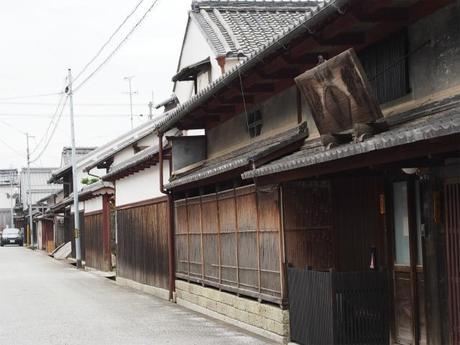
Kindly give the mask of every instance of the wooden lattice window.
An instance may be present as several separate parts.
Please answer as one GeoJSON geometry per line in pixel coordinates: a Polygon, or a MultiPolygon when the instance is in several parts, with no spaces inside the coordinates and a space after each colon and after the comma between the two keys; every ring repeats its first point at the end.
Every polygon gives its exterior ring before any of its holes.
{"type": "Polygon", "coordinates": [[[251,138],[253,138],[260,135],[261,133],[262,126],[263,122],[261,110],[257,110],[247,114],[247,125],[249,134],[251,138]]]}
{"type": "Polygon", "coordinates": [[[361,52],[359,56],[365,71],[375,94],[380,103],[385,103],[402,97],[410,92],[409,81],[409,71],[407,53],[408,55],[408,36],[405,30],[384,40],[370,46],[361,52]]]}

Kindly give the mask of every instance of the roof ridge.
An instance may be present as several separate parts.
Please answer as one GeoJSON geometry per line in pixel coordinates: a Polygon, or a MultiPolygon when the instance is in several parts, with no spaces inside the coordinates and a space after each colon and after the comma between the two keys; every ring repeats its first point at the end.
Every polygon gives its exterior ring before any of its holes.
{"type": "Polygon", "coordinates": [[[192,10],[197,11],[203,8],[225,8],[258,9],[262,8],[275,10],[278,9],[294,10],[295,9],[303,9],[307,7],[317,6],[325,2],[322,0],[194,0],[192,3],[192,10]]]}

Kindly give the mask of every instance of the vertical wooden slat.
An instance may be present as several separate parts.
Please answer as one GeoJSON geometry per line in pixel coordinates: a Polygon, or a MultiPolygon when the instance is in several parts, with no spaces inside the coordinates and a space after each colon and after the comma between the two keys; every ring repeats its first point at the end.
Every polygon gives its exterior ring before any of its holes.
{"type": "Polygon", "coordinates": [[[167,237],[168,239],[169,223],[167,200],[161,199],[162,200],[150,203],[117,210],[118,226],[118,245],[117,274],[121,277],[137,281],[137,282],[167,289],[169,281],[167,237]]]}
{"type": "Polygon", "coordinates": [[[235,224],[235,235],[236,243],[235,247],[236,257],[236,282],[238,288],[240,286],[239,273],[239,238],[238,234],[239,230],[238,219],[237,200],[236,189],[234,186],[233,191],[233,202],[234,206],[235,224]]]}
{"type": "Polygon", "coordinates": [[[217,238],[218,258],[218,274],[219,284],[222,284],[222,273],[221,244],[221,235],[220,237],[221,231],[221,225],[220,216],[221,218],[220,212],[218,196],[217,191],[215,195],[216,197],[216,202],[217,222],[217,238]]]}
{"type": "Polygon", "coordinates": [[[446,181],[444,190],[445,192],[445,217],[447,262],[448,288],[448,309],[450,340],[452,345],[460,345],[460,183],[458,180],[446,181]]]}
{"type": "Polygon", "coordinates": [[[204,251],[205,251],[203,243],[203,213],[202,196],[200,192],[199,204],[200,214],[200,237],[201,265],[201,270],[202,280],[204,280],[205,276],[205,266],[204,251]]]}
{"type": "Polygon", "coordinates": [[[259,241],[260,225],[260,218],[259,201],[259,197],[257,189],[255,192],[256,213],[256,244],[257,248],[256,252],[257,258],[257,266],[258,286],[258,292],[261,293],[261,275],[260,254],[260,245],[259,241]]]}
{"type": "Polygon", "coordinates": [[[189,217],[188,202],[186,197],[185,199],[185,205],[186,219],[187,237],[187,256],[188,272],[188,276],[190,279],[190,230],[189,217]]]}

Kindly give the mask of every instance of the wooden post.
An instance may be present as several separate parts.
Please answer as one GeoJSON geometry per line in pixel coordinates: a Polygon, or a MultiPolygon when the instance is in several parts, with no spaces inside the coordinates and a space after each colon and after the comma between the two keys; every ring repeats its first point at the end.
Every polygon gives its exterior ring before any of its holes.
{"type": "Polygon", "coordinates": [[[221,231],[220,214],[219,201],[217,187],[216,189],[216,199],[217,227],[218,225],[217,232],[217,239],[218,257],[219,281],[219,285],[222,284],[222,274],[221,253],[221,231]]]}
{"type": "MultiPolygon", "coordinates": [[[[257,186],[255,186],[255,193],[256,213],[256,243],[257,249],[256,247],[257,263],[258,283],[258,291],[260,295],[261,292],[261,277],[260,256],[260,245],[259,240],[260,224],[259,203],[259,197],[258,193],[257,186]]],[[[259,296],[259,302],[261,301],[259,296]]]]}
{"type": "Polygon", "coordinates": [[[102,196],[102,204],[103,202],[102,209],[103,213],[102,214],[102,232],[103,254],[103,269],[106,271],[111,271],[111,247],[110,240],[111,236],[110,225],[110,209],[109,205],[110,197],[107,193],[102,196]]]}
{"type": "Polygon", "coordinates": [[[200,200],[199,198],[200,204],[200,241],[201,251],[200,249],[201,255],[201,266],[202,282],[203,287],[204,285],[205,273],[205,269],[204,250],[203,231],[203,218],[202,199],[202,190],[200,190],[200,200]]]}
{"type": "Polygon", "coordinates": [[[239,243],[239,224],[238,220],[237,201],[236,189],[234,185],[233,190],[233,199],[234,205],[235,225],[235,235],[236,243],[235,247],[236,257],[236,269],[237,287],[239,288],[240,285],[239,280],[239,247],[238,249],[239,243]]]}

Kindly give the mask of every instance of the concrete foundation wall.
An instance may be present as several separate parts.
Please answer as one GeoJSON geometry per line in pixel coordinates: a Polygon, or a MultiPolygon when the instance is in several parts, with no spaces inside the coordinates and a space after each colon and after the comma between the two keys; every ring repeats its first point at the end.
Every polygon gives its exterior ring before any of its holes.
{"type": "Polygon", "coordinates": [[[289,339],[289,315],[288,310],[283,310],[279,307],[272,305],[260,303],[256,301],[241,297],[228,293],[179,280],[176,280],[176,300],[177,304],[182,305],[193,310],[232,324],[252,332],[279,342],[286,343],[289,339]]]}
{"type": "Polygon", "coordinates": [[[139,283],[129,279],[127,279],[117,276],[116,279],[116,283],[121,286],[128,287],[135,289],[154,296],[161,298],[165,300],[169,300],[169,291],[164,289],[144,284],[139,283]]]}

